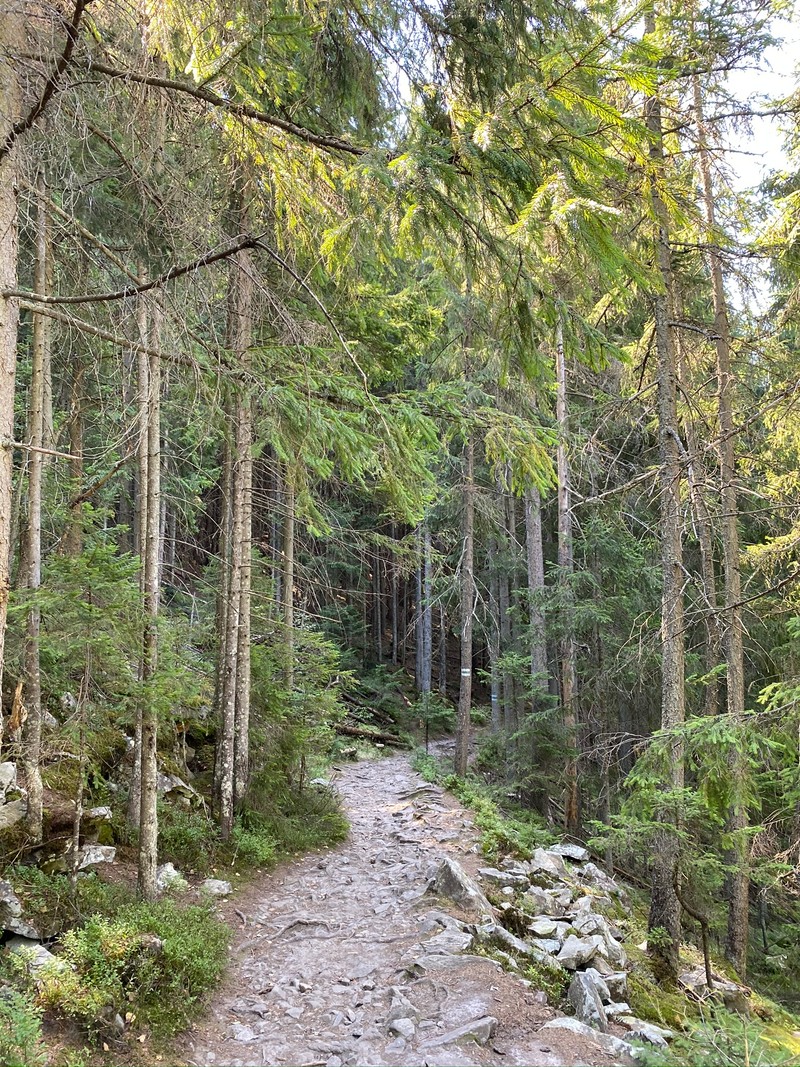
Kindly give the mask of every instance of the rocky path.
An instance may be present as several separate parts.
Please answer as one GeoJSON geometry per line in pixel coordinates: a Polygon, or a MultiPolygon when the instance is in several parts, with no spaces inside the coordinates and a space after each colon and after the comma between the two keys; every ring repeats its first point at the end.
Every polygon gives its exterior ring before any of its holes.
{"type": "Polygon", "coordinates": [[[351,764],[336,771],[335,780],[353,829],[347,842],[335,851],[309,856],[266,876],[226,906],[237,929],[227,981],[217,994],[206,1021],[185,1037],[184,1054],[187,1063],[205,1067],[256,1065],[519,1065],[610,1064],[615,1055],[586,1035],[541,1027],[556,1014],[536,991],[489,959],[469,953],[471,939],[454,904],[434,898],[426,887],[446,854],[473,870],[480,862],[473,850],[477,839],[470,814],[440,788],[427,784],[410,768],[407,756],[397,755],[379,761],[351,764]]]}

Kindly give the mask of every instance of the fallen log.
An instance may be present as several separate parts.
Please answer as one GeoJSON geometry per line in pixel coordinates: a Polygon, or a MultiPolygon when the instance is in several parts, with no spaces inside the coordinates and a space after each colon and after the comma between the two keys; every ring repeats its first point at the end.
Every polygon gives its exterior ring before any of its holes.
{"type": "Polygon", "coordinates": [[[408,742],[404,739],[396,735],[382,732],[375,732],[365,728],[350,725],[346,723],[340,723],[335,726],[336,732],[341,735],[350,736],[371,741],[398,747],[408,747],[408,742]]]}

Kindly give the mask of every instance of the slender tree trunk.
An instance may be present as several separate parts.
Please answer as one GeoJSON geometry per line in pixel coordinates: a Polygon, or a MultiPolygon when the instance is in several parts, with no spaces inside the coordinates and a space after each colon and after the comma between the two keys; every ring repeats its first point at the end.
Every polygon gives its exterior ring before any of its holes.
{"type": "MultiPolygon", "coordinates": [[[[145,620],[142,665],[143,694],[141,724],[140,783],[140,815],[137,890],[142,899],[153,900],[156,892],[157,841],[158,837],[157,802],[157,744],[158,722],[157,706],[151,688],[157,671],[160,582],[159,566],[160,552],[161,456],[161,368],[159,356],[151,353],[149,360],[147,427],[146,537],[144,561],[144,602],[145,620]]],[[[157,351],[161,339],[162,309],[157,298],[153,303],[151,315],[150,348],[157,351]]]]}
{"type": "Polygon", "coordinates": [[[461,590],[460,603],[461,640],[459,701],[458,705],[454,769],[456,774],[463,777],[467,771],[470,736],[470,728],[473,652],[472,647],[474,588],[474,515],[475,510],[474,443],[470,435],[465,446],[464,482],[462,495],[463,509],[463,550],[461,566],[461,590]]]}
{"type": "MultiPolygon", "coordinates": [[[[233,793],[234,806],[240,804],[246,792],[249,775],[249,745],[251,658],[250,646],[251,632],[253,443],[253,414],[248,382],[237,397],[237,448],[240,477],[238,492],[242,516],[240,574],[235,702],[234,788],[233,793]]],[[[234,353],[246,380],[250,375],[252,362],[253,276],[254,265],[250,250],[243,250],[236,255],[232,265],[235,281],[234,323],[233,327],[234,353]]],[[[246,216],[240,228],[245,232],[246,216]]]]}
{"type": "Polygon", "coordinates": [[[432,686],[433,630],[432,623],[432,573],[431,550],[431,535],[427,523],[423,530],[423,595],[422,618],[423,656],[421,680],[421,689],[424,694],[430,694],[432,686]]]}
{"type": "MultiPolygon", "coordinates": [[[[392,640],[392,665],[397,667],[399,660],[399,577],[396,559],[393,554],[390,562],[391,570],[391,618],[392,640]]],[[[392,523],[391,531],[392,539],[396,538],[395,524],[392,523]]]]}
{"type": "MultiPolygon", "coordinates": [[[[13,468],[14,408],[19,308],[17,299],[0,296],[0,692],[2,687],[5,636],[10,585],[11,523],[13,496],[13,468]]],[[[11,4],[0,19],[0,143],[4,143],[20,113],[20,91],[15,62],[25,51],[25,37],[22,10],[11,4]]],[[[13,146],[0,162],[0,293],[17,289],[18,231],[17,188],[17,148],[13,146]]],[[[2,716],[0,716],[0,742],[2,738],[2,716]]]]}
{"type": "Polygon", "coordinates": [[[489,600],[488,649],[490,664],[490,688],[491,732],[496,736],[502,732],[503,720],[501,701],[501,681],[498,663],[500,652],[499,584],[496,571],[491,569],[489,579],[489,600]]]}
{"type": "Polygon", "coordinates": [[[289,695],[293,691],[294,685],[294,579],[295,557],[295,489],[293,472],[287,467],[284,480],[285,488],[285,509],[283,555],[283,585],[284,591],[283,614],[285,649],[285,669],[284,680],[289,695]]]}
{"type": "Polygon", "coordinates": [[[418,527],[416,532],[417,564],[415,570],[415,583],[416,589],[415,606],[415,684],[418,692],[422,693],[423,666],[425,652],[424,645],[423,608],[423,573],[424,567],[422,541],[422,527],[418,527]]]}
{"type": "Polygon", "coordinates": [[[568,832],[577,834],[580,818],[580,800],[577,753],[578,743],[578,696],[572,584],[571,580],[574,571],[573,526],[571,503],[571,480],[567,450],[569,427],[568,422],[567,377],[562,324],[559,317],[556,340],[557,420],[559,431],[557,451],[558,489],[558,563],[565,607],[564,632],[560,638],[558,651],[560,671],[562,712],[567,743],[571,751],[565,766],[566,791],[565,800],[565,825],[568,832]]]}
{"type": "MultiPolygon", "coordinates": [[[[50,318],[36,314],[33,325],[32,358],[28,421],[28,442],[32,448],[28,466],[28,516],[25,559],[27,572],[24,576],[24,585],[34,597],[41,585],[42,521],[42,501],[44,456],[40,450],[44,447],[45,376],[50,360],[50,318]]],[[[35,603],[28,610],[24,659],[24,687],[27,716],[23,733],[23,769],[28,794],[27,831],[34,842],[42,840],[43,795],[40,762],[42,715],[40,660],[40,607],[35,603]]],[[[49,294],[50,231],[46,206],[47,194],[44,176],[40,171],[37,180],[36,256],[34,280],[36,291],[49,294]]]]}
{"type": "MultiPolygon", "coordinates": [[[[653,295],[657,365],[657,393],[661,507],[662,621],[661,628],[662,650],[661,724],[664,731],[673,731],[685,721],[683,576],[680,486],[681,473],[677,407],[678,388],[676,359],[670,325],[669,294],[673,291],[668,216],[659,188],[665,180],[661,106],[658,96],[647,97],[645,108],[646,123],[651,136],[652,204],[656,220],[656,256],[664,290],[653,295]]],[[[684,760],[682,743],[673,735],[669,775],[664,784],[667,798],[659,819],[662,828],[654,836],[651,866],[652,883],[649,922],[649,953],[657,979],[672,985],[677,979],[681,925],[681,909],[676,891],[679,857],[677,830],[681,820],[677,797],[684,784],[684,760]]],[[[651,8],[645,16],[645,34],[655,33],[655,14],[651,8]]]]}
{"type": "MultiPolygon", "coordinates": [[[[698,154],[707,226],[707,254],[713,293],[717,383],[717,406],[722,516],[721,527],[724,570],[725,612],[724,648],[727,671],[726,680],[727,710],[732,726],[739,734],[743,726],[745,705],[744,658],[744,632],[742,610],[740,559],[733,403],[736,383],[731,360],[731,335],[721,256],[716,241],[715,199],[700,79],[696,74],[693,78],[694,107],[698,133],[698,154]]],[[[743,978],[746,972],[749,925],[749,846],[747,837],[748,817],[746,798],[747,765],[738,736],[730,750],[729,760],[731,769],[733,799],[728,817],[728,829],[733,839],[732,869],[728,878],[728,896],[729,904],[726,954],[743,978]]]]}
{"type": "MultiPolygon", "coordinates": [[[[140,298],[137,310],[137,322],[140,347],[137,357],[137,463],[136,496],[134,504],[134,545],[140,561],[139,579],[142,602],[146,599],[146,567],[145,563],[148,525],[148,481],[150,397],[150,362],[145,350],[150,338],[149,301],[140,298]]],[[[133,761],[127,809],[127,825],[130,830],[138,831],[141,812],[142,722],[142,705],[147,698],[144,691],[145,675],[145,657],[143,652],[139,667],[139,678],[141,689],[137,706],[132,755],[133,761]]],[[[82,426],[81,390],[74,390],[71,426],[82,426]]],[[[140,266],[139,275],[146,278],[144,267],[140,266]]]]}
{"type": "Polygon", "coordinates": [[[444,699],[447,695],[447,635],[446,614],[444,605],[440,602],[439,611],[439,657],[438,682],[438,694],[444,699]]]}
{"type": "Polygon", "coordinates": [[[544,586],[544,562],[542,537],[541,499],[538,489],[531,487],[525,493],[525,517],[529,603],[532,708],[535,712],[540,709],[541,698],[537,694],[546,693],[547,663],[547,651],[544,614],[540,605],[544,586]]]}

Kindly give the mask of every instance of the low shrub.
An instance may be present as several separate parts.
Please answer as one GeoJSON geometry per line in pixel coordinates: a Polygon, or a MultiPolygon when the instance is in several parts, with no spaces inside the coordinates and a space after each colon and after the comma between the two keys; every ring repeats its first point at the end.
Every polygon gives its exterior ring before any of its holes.
{"type": "Polygon", "coordinates": [[[0,1062],[6,1067],[44,1067],[47,1057],[41,1030],[42,1010],[30,993],[3,986],[0,990],[0,1062]]]}

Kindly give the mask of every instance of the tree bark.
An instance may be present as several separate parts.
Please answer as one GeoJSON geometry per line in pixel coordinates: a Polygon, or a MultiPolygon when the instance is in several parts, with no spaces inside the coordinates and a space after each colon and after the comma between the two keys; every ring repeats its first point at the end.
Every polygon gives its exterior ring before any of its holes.
{"type": "Polygon", "coordinates": [[[538,489],[531,487],[526,491],[524,500],[526,537],[527,571],[529,598],[531,676],[532,708],[534,712],[540,709],[541,697],[537,695],[547,692],[547,651],[544,615],[540,603],[544,587],[544,562],[542,537],[541,499],[538,489]]]}
{"type": "MultiPolygon", "coordinates": [[[[11,526],[13,495],[13,467],[14,407],[19,309],[17,298],[0,296],[0,692],[2,687],[5,639],[10,582],[11,526]]],[[[0,19],[0,143],[6,143],[20,114],[20,89],[15,62],[26,49],[22,10],[12,5],[0,19]]],[[[18,230],[17,186],[17,148],[15,143],[0,160],[0,293],[17,290],[18,230]]],[[[2,716],[0,716],[0,742],[2,738],[2,716]]]]}
{"type": "Polygon", "coordinates": [[[161,423],[160,418],[161,370],[160,359],[156,352],[159,347],[163,311],[156,297],[151,310],[150,353],[148,360],[146,535],[144,561],[144,605],[145,619],[141,676],[143,685],[140,766],[140,807],[137,888],[140,898],[151,901],[156,895],[157,842],[158,834],[157,805],[157,744],[158,722],[157,705],[151,690],[157,671],[160,582],[159,566],[160,548],[161,460],[161,423]]]}
{"type": "Polygon", "coordinates": [[[295,495],[294,474],[287,466],[284,479],[285,495],[285,506],[283,552],[283,588],[284,592],[283,613],[285,651],[285,662],[284,681],[289,696],[292,692],[294,687],[294,579],[295,557],[295,495]]]}
{"type": "MultiPolygon", "coordinates": [[[[45,376],[50,364],[50,319],[35,313],[33,325],[32,358],[28,421],[28,442],[31,448],[28,466],[28,516],[25,559],[27,572],[24,576],[24,585],[34,597],[41,586],[42,542],[42,500],[44,456],[40,450],[44,447],[45,376]]],[[[42,714],[40,660],[40,637],[41,615],[38,604],[32,604],[28,610],[23,670],[26,716],[23,732],[22,765],[28,794],[27,831],[34,843],[42,840],[43,792],[40,765],[42,714]]],[[[49,295],[50,228],[46,206],[47,194],[44,176],[40,170],[36,190],[36,259],[34,281],[37,290],[49,295]]]]}
{"type": "MultiPolygon", "coordinates": [[[[656,221],[656,257],[663,288],[652,295],[657,359],[657,392],[661,509],[660,524],[662,584],[662,648],[661,727],[667,734],[672,730],[670,768],[664,787],[668,797],[659,816],[660,828],[654,836],[651,869],[652,882],[648,932],[649,953],[657,980],[673,985],[677,979],[681,926],[681,909],[677,894],[679,853],[677,830],[681,820],[677,797],[684,784],[684,760],[682,743],[673,733],[685,720],[683,574],[680,495],[681,474],[677,406],[678,387],[676,359],[669,322],[672,279],[668,215],[659,187],[666,180],[660,97],[650,96],[645,101],[645,122],[652,138],[650,146],[652,205],[656,221]]],[[[655,33],[655,17],[652,8],[645,15],[645,33],[655,33]]]]}
{"type": "MultiPolygon", "coordinates": [[[[717,384],[717,408],[722,516],[721,528],[723,552],[725,603],[723,643],[727,670],[726,681],[727,712],[733,729],[739,734],[744,722],[745,700],[744,664],[744,633],[741,600],[741,581],[733,405],[735,381],[731,360],[731,334],[720,250],[716,243],[715,195],[699,74],[693,76],[693,90],[698,139],[698,155],[707,227],[707,255],[713,294],[717,384]]],[[[749,925],[749,845],[746,831],[749,823],[746,799],[747,765],[738,737],[729,753],[733,797],[728,819],[728,830],[733,839],[733,861],[727,884],[729,905],[726,954],[742,978],[746,972],[749,925]]]]}
{"type": "Polygon", "coordinates": [[[574,568],[573,537],[573,523],[571,505],[571,480],[567,450],[569,428],[567,394],[567,377],[562,324],[559,316],[556,339],[556,413],[559,432],[557,449],[558,505],[558,562],[564,609],[563,632],[558,644],[561,702],[566,741],[570,750],[565,767],[565,825],[568,832],[574,834],[578,832],[580,817],[580,800],[577,751],[578,747],[577,726],[578,693],[572,583],[574,568]]]}
{"type": "Polygon", "coordinates": [[[464,482],[462,495],[463,509],[463,550],[461,568],[460,620],[461,626],[460,681],[454,767],[456,775],[466,776],[469,752],[473,655],[472,645],[474,589],[474,513],[475,509],[474,456],[474,442],[470,435],[465,444],[464,482]]]}
{"type": "Polygon", "coordinates": [[[429,527],[425,524],[422,537],[423,553],[423,593],[422,616],[422,636],[423,654],[421,678],[421,692],[430,696],[432,686],[433,629],[432,624],[432,574],[431,551],[431,536],[429,527]]]}

